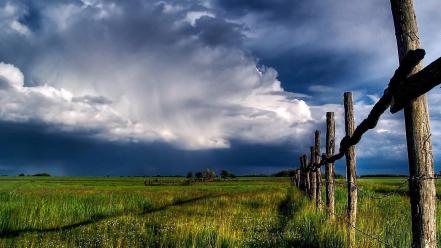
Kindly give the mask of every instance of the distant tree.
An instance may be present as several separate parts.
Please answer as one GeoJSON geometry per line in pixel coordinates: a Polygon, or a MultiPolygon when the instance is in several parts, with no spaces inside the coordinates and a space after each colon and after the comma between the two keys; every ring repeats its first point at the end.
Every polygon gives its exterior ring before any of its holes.
{"type": "Polygon", "coordinates": [[[203,178],[207,180],[211,180],[215,178],[216,177],[216,173],[214,171],[207,168],[207,169],[202,172],[203,178]]]}
{"type": "Polygon", "coordinates": [[[48,177],[51,175],[47,173],[38,173],[31,176],[41,176],[48,177]]]}
{"type": "Polygon", "coordinates": [[[337,173],[335,173],[334,176],[336,179],[340,179],[345,178],[345,176],[337,173]]]}
{"type": "Polygon", "coordinates": [[[226,170],[222,170],[221,173],[221,178],[225,179],[230,177],[231,173],[226,170]]]}
{"type": "Polygon", "coordinates": [[[201,179],[199,178],[203,178],[203,173],[201,172],[197,172],[195,175],[195,177],[201,179]]]}
{"type": "Polygon", "coordinates": [[[186,177],[188,178],[192,178],[193,177],[193,173],[190,171],[188,172],[186,177]]]}
{"type": "Polygon", "coordinates": [[[273,175],[273,176],[278,177],[289,177],[289,173],[290,174],[288,170],[283,170],[285,171],[280,171],[274,174],[273,175]]]}
{"type": "Polygon", "coordinates": [[[20,173],[19,176],[21,176],[21,177],[26,175],[24,173],[20,173]]]}

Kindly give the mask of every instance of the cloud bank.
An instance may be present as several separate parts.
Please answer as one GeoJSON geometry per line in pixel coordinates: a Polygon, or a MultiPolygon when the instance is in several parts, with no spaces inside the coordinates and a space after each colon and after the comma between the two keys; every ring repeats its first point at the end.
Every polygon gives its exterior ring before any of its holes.
{"type": "MultiPolygon", "coordinates": [[[[0,123],[7,127],[23,125],[27,130],[44,129],[39,141],[62,136],[66,151],[76,150],[77,138],[89,139],[88,148],[97,142],[104,146],[101,157],[120,152],[128,157],[91,162],[90,154],[78,153],[84,160],[76,160],[69,156],[52,161],[50,152],[41,151],[50,163],[72,165],[72,161],[92,167],[111,166],[112,161],[132,161],[137,167],[148,166],[150,174],[194,156],[196,164],[223,162],[236,167],[257,165],[264,169],[297,165],[297,156],[311,145],[315,128],[325,131],[325,111],[336,111],[338,140],[343,137],[343,110],[341,104],[343,91],[354,91],[357,124],[367,115],[398,63],[389,4],[380,0],[350,3],[342,0],[334,1],[263,1],[198,0],[178,1],[48,0],[10,0],[0,3],[0,123]],[[149,160],[155,154],[170,151],[177,156],[175,160],[149,160]],[[128,147],[137,153],[122,152],[128,147]],[[70,147],[63,135],[70,136],[70,147]]],[[[386,114],[380,121],[378,127],[367,134],[358,147],[358,155],[362,171],[375,164],[378,171],[392,172],[399,167],[402,174],[405,170],[406,157],[403,115],[386,114]]],[[[441,33],[437,25],[441,20],[436,11],[439,3],[435,0],[415,4],[420,23],[422,43],[428,52],[429,62],[439,56],[441,33]]],[[[437,106],[438,91],[429,96],[435,149],[439,149],[438,139],[441,113],[437,106]]],[[[41,161],[30,151],[28,162],[0,151],[0,157],[10,158],[0,164],[29,164],[31,159],[41,161]]],[[[11,134],[19,129],[12,128],[11,134]]]]}
{"type": "MultiPolygon", "coordinates": [[[[30,78],[25,85],[22,72],[13,65],[1,64],[0,76],[5,79],[3,84],[15,87],[4,87],[2,100],[8,103],[3,105],[1,119],[9,121],[27,122],[31,120],[40,121],[63,130],[86,130],[94,135],[111,140],[152,141],[165,141],[186,149],[228,148],[232,139],[258,143],[269,143],[292,139],[305,131],[301,125],[312,121],[309,106],[303,101],[284,91],[274,69],[257,65],[256,58],[242,50],[239,45],[242,34],[242,26],[219,18],[207,11],[195,11],[190,8],[170,5],[162,2],[152,3],[137,1],[131,4],[121,5],[111,2],[84,2],[77,3],[55,3],[40,8],[35,30],[22,23],[30,31],[25,34],[15,29],[13,24],[2,27],[11,32],[3,39],[20,39],[23,47],[32,54],[32,61],[24,63],[25,72],[30,78]]],[[[21,12],[11,1],[3,7],[3,12],[8,12],[9,23],[15,23],[32,13],[30,7],[21,12]]]]}

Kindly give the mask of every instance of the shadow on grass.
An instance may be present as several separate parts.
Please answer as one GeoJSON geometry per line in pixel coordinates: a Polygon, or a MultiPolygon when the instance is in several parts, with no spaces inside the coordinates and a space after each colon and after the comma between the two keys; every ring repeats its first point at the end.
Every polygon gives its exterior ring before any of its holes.
{"type": "Polygon", "coordinates": [[[279,247],[309,247],[307,246],[299,246],[297,245],[287,238],[291,231],[290,227],[290,223],[298,212],[304,207],[305,201],[294,195],[292,188],[288,188],[287,192],[285,196],[279,203],[277,207],[277,217],[276,221],[272,227],[268,230],[269,234],[262,234],[269,236],[267,238],[254,240],[250,243],[246,246],[253,247],[266,248],[279,247]]]}
{"type": "MultiPolygon", "coordinates": [[[[65,231],[73,229],[98,222],[104,220],[112,218],[118,217],[129,214],[134,212],[126,211],[121,211],[116,213],[108,214],[99,214],[90,216],[87,220],[81,221],[76,223],[70,224],[64,226],[48,228],[26,228],[18,230],[6,230],[0,231],[0,238],[12,238],[17,237],[23,235],[27,233],[45,233],[65,231]]],[[[158,207],[144,207],[141,213],[135,213],[133,214],[144,215],[151,214],[157,212],[164,211],[171,207],[184,205],[207,199],[220,197],[227,194],[208,194],[205,195],[188,199],[179,199],[175,200],[171,203],[158,207]]]]}
{"type": "MultiPolygon", "coordinates": [[[[277,228],[274,229],[279,238],[275,247],[295,247],[304,248],[327,247],[334,247],[335,242],[332,241],[332,237],[327,237],[330,239],[325,241],[315,235],[318,235],[317,230],[323,227],[323,224],[320,219],[322,214],[316,213],[316,217],[309,220],[311,222],[307,223],[300,216],[305,215],[304,211],[308,211],[310,202],[309,198],[306,196],[297,192],[293,192],[293,189],[289,189],[285,198],[280,203],[278,208],[279,216],[277,228]]],[[[337,247],[342,247],[338,245],[337,247]]]]}
{"type": "Polygon", "coordinates": [[[310,239],[304,239],[303,232],[299,239],[291,237],[287,234],[294,231],[288,225],[290,221],[292,221],[296,214],[306,207],[307,203],[303,197],[304,196],[293,197],[293,191],[290,187],[285,198],[280,204],[278,209],[279,211],[279,232],[282,233],[278,246],[279,247],[307,247],[309,248],[320,247],[320,244],[313,242],[309,242],[310,239]]]}
{"type": "Polygon", "coordinates": [[[207,199],[220,197],[226,195],[225,193],[221,194],[212,194],[204,195],[197,197],[186,199],[179,199],[179,198],[173,201],[172,203],[163,205],[164,206],[149,208],[150,207],[145,208],[141,214],[141,215],[150,214],[156,212],[163,211],[170,207],[184,205],[207,199]]]}
{"type": "Polygon", "coordinates": [[[294,201],[292,194],[292,189],[290,188],[287,193],[284,199],[279,203],[278,208],[278,223],[276,231],[281,232],[283,232],[296,211],[301,207],[294,201]]]}

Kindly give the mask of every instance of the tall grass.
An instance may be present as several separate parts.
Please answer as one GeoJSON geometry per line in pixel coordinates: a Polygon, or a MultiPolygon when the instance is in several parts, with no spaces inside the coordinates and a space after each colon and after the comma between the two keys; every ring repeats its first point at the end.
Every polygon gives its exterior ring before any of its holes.
{"type": "MultiPolygon", "coordinates": [[[[245,178],[234,181],[199,183],[189,186],[144,186],[142,178],[36,178],[2,177],[0,181],[0,247],[346,247],[344,218],[346,203],[346,190],[341,186],[337,187],[336,198],[337,220],[333,222],[328,220],[325,211],[317,211],[313,203],[302,193],[290,186],[288,179],[268,178],[245,178]]],[[[411,239],[410,212],[409,201],[406,195],[406,186],[399,189],[396,194],[379,199],[371,198],[382,196],[398,187],[402,179],[360,179],[360,185],[357,226],[363,232],[379,238],[376,240],[357,232],[357,243],[359,247],[388,247],[383,242],[396,247],[410,247],[411,239]]]]}
{"type": "MultiPolygon", "coordinates": [[[[403,186],[403,179],[360,179],[359,184],[360,189],[359,194],[356,233],[357,247],[411,247],[411,230],[410,207],[409,200],[406,194],[407,184],[403,186]],[[388,194],[393,191],[395,194],[388,194]]],[[[296,213],[290,225],[295,246],[304,247],[346,247],[346,213],[347,195],[345,187],[342,185],[336,188],[336,221],[332,222],[326,216],[325,211],[318,212],[312,202],[305,196],[298,191],[297,204],[304,205],[296,213]]],[[[438,216],[440,216],[440,208],[438,208],[438,216]]],[[[439,234],[441,229],[437,229],[439,234]]]]}
{"type": "Polygon", "coordinates": [[[0,184],[0,247],[149,247],[236,247],[253,245],[263,247],[259,244],[268,240],[262,236],[271,237],[271,230],[277,219],[278,204],[284,196],[289,185],[287,180],[263,179],[229,182],[203,183],[190,186],[143,186],[143,179],[131,178],[95,179],[85,178],[48,178],[44,179],[2,178],[0,184]]]}

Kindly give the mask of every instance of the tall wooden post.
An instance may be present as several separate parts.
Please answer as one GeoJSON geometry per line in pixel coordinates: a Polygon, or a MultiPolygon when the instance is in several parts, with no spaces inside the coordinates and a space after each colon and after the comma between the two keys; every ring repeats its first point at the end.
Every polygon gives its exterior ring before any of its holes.
{"type": "Polygon", "coordinates": [[[303,172],[304,170],[303,159],[301,155],[299,158],[300,165],[299,174],[299,189],[303,191],[304,189],[304,177],[303,172]]]}
{"type": "MultiPolygon", "coordinates": [[[[310,196],[312,201],[315,202],[316,202],[317,196],[317,184],[316,171],[312,168],[311,167],[310,174],[310,196]]],[[[315,157],[314,148],[312,145],[310,148],[310,163],[312,166],[315,162],[315,157]]]]}
{"type": "Polygon", "coordinates": [[[294,179],[293,186],[298,187],[298,180],[299,182],[298,178],[299,180],[298,174],[298,170],[295,170],[293,176],[293,181],[294,179]]]}
{"type": "MultiPolygon", "coordinates": [[[[335,189],[334,179],[335,181],[334,163],[326,163],[325,168],[326,193],[326,206],[329,219],[335,220],[335,197],[334,193],[335,189]]],[[[326,135],[326,155],[329,157],[334,155],[335,149],[335,127],[334,112],[327,112],[326,115],[327,132],[326,135]]]]}
{"type": "Polygon", "coordinates": [[[295,172],[295,180],[296,178],[295,182],[295,186],[298,188],[300,188],[300,169],[296,169],[295,172]]]}
{"type": "MultiPolygon", "coordinates": [[[[357,202],[356,171],[356,163],[355,146],[351,146],[345,154],[346,158],[347,181],[348,191],[348,198],[347,215],[348,219],[347,223],[348,227],[347,228],[348,234],[347,238],[349,247],[355,247],[355,231],[354,227],[356,226],[357,202]]],[[[355,129],[354,116],[352,97],[352,92],[345,92],[344,95],[345,122],[345,128],[346,136],[351,137],[355,129]]]]}
{"type": "MultiPolygon", "coordinates": [[[[321,168],[319,167],[316,172],[316,179],[317,183],[316,194],[316,206],[319,210],[322,209],[322,196],[321,198],[322,192],[322,179],[321,168]]],[[[315,156],[314,161],[315,164],[319,163],[321,159],[320,152],[320,131],[316,129],[315,134],[314,152],[315,156]]]]}
{"type": "MultiPolygon", "coordinates": [[[[426,96],[424,95],[414,100],[410,105],[404,108],[408,157],[409,163],[409,172],[410,176],[409,185],[412,221],[412,247],[424,247],[429,248],[437,247],[436,228],[436,193],[434,180],[424,178],[432,178],[434,175],[431,134],[426,96]]],[[[391,5],[394,22],[399,58],[400,62],[408,51],[416,49],[420,47],[419,40],[419,34],[412,0],[391,0],[391,5]]],[[[411,74],[413,74],[421,70],[422,66],[420,65],[416,66],[411,74]]]]}
{"type": "Polygon", "coordinates": [[[308,159],[306,154],[304,154],[303,157],[303,161],[306,173],[305,171],[305,179],[306,193],[310,196],[311,196],[310,193],[311,188],[309,187],[311,186],[310,179],[310,172],[306,170],[306,169],[308,165],[308,159]]]}
{"type": "Polygon", "coordinates": [[[293,173],[290,178],[291,180],[292,187],[293,186],[297,186],[297,171],[295,170],[294,169],[293,173]]]}

